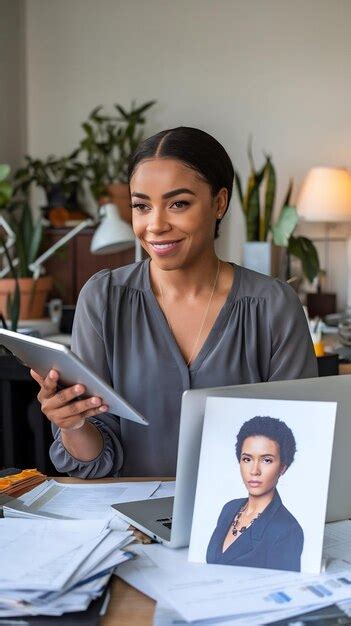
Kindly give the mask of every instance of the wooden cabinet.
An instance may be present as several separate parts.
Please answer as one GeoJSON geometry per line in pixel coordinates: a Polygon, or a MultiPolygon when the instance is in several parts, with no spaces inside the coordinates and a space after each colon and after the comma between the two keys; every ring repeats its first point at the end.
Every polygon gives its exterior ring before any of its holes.
{"type": "MultiPolygon", "coordinates": [[[[127,250],[115,254],[95,255],[90,252],[90,246],[95,228],[86,228],[55,253],[45,264],[46,272],[53,276],[54,284],[52,297],[60,297],[65,305],[75,305],[79,292],[86,281],[95,273],[104,268],[116,268],[134,262],[135,251],[134,246],[127,250]]],[[[43,249],[47,249],[69,232],[69,228],[48,228],[45,233],[43,249]]]]}

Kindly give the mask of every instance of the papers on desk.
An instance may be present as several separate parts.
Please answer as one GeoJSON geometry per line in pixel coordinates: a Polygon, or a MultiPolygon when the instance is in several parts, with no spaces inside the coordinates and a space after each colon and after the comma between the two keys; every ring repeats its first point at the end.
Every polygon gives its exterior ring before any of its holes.
{"type": "Polygon", "coordinates": [[[149,498],[156,499],[154,498],[174,497],[175,493],[175,488],[176,482],[174,481],[165,481],[167,482],[162,482],[156,490],[149,498]]]}
{"type": "Polygon", "coordinates": [[[111,504],[147,499],[160,487],[161,483],[156,481],[148,482],[134,482],[91,484],[75,484],[59,483],[54,480],[50,480],[13,501],[3,506],[3,513],[5,517],[72,519],[105,519],[114,517],[117,513],[111,509],[111,504]]]}
{"type": "Polygon", "coordinates": [[[137,556],[134,560],[121,566],[117,572],[120,577],[150,595],[160,603],[160,609],[156,612],[155,625],[160,626],[180,625],[183,621],[194,622],[206,619],[206,624],[243,625],[266,624],[349,599],[351,595],[351,564],[348,568],[348,558],[351,563],[351,522],[346,521],[328,525],[325,534],[325,555],[329,561],[326,573],[315,575],[270,570],[189,563],[187,559],[187,550],[171,550],[158,545],[132,547],[137,556]],[[345,546],[343,552],[343,559],[340,559],[341,546],[345,546]]]}
{"type": "Polygon", "coordinates": [[[131,558],[132,554],[123,550],[134,538],[131,532],[127,531],[128,524],[118,519],[116,512],[111,508],[111,504],[149,498],[162,486],[159,481],[88,484],[64,484],[50,480],[18,498],[6,503],[3,508],[5,519],[0,520],[0,554],[6,566],[0,574],[0,617],[10,617],[28,615],[60,615],[67,612],[86,610],[92,600],[102,594],[111,575],[120,564],[131,558]]]}
{"type": "Polygon", "coordinates": [[[0,550],[2,562],[7,565],[0,570],[0,617],[28,615],[60,615],[65,612],[85,610],[92,599],[97,597],[103,592],[108,580],[116,566],[131,557],[130,553],[126,553],[121,550],[134,539],[129,532],[118,532],[107,529],[105,520],[88,520],[84,521],[68,520],[43,520],[1,519],[0,524],[0,550]]]}
{"type": "MultiPolygon", "coordinates": [[[[311,607],[307,610],[303,609],[299,611],[280,610],[278,616],[271,613],[252,614],[245,617],[238,616],[230,618],[216,618],[204,621],[195,621],[191,622],[192,626],[262,626],[266,624],[273,624],[277,621],[288,620],[290,625],[301,626],[305,624],[309,621],[315,625],[327,623],[331,626],[340,623],[350,623],[345,617],[350,616],[349,609],[349,603],[342,602],[332,606],[328,605],[311,607]],[[320,611],[319,616],[315,613],[310,617],[311,611],[320,611]],[[290,622],[291,617],[296,618],[290,622]],[[328,621],[324,620],[328,615],[328,621]],[[344,616],[344,621],[340,620],[344,616]],[[305,620],[307,616],[310,620],[305,620]]],[[[172,609],[162,604],[158,603],[155,610],[153,626],[186,626],[190,623],[184,620],[172,609]]]]}

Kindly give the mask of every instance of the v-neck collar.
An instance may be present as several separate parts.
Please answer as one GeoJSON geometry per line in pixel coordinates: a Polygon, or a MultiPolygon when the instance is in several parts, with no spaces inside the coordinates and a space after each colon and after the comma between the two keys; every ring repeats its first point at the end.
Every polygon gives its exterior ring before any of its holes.
{"type": "MultiPolygon", "coordinates": [[[[224,539],[220,541],[217,547],[217,562],[222,564],[231,563],[233,558],[240,557],[252,551],[257,543],[262,540],[265,531],[274,516],[282,506],[282,502],[277,489],[271,501],[251,526],[231,544],[228,547],[223,553],[223,547],[224,539]]],[[[227,536],[233,520],[235,516],[243,505],[247,502],[247,498],[238,500],[238,505],[235,511],[231,513],[230,519],[228,523],[224,538],[227,536]]]]}
{"type": "Polygon", "coordinates": [[[150,275],[150,259],[145,260],[143,269],[144,273],[144,282],[150,303],[159,321],[162,330],[172,354],[175,358],[182,374],[183,382],[186,388],[190,388],[190,376],[195,374],[202,364],[209,352],[214,348],[221,333],[227,322],[227,320],[232,308],[232,304],[236,297],[239,287],[241,275],[241,267],[233,263],[230,263],[234,269],[234,278],[226,299],[215,320],[213,325],[200,350],[191,364],[187,366],[186,362],[173,334],[170,328],[164,313],[160,306],[151,286],[150,275]]]}

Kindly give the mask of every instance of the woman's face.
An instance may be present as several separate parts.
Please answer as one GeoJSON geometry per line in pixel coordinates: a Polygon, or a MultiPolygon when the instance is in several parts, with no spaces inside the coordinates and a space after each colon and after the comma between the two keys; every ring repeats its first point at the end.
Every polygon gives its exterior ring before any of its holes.
{"type": "Polygon", "coordinates": [[[267,437],[259,435],[248,437],[244,440],[241,452],[240,461],[240,469],[242,478],[250,495],[261,496],[273,492],[280,477],[285,471],[287,467],[281,463],[279,444],[267,437]]]}
{"type": "Polygon", "coordinates": [[[209,184],[203,180],[199,174],[178,160],[169,158],[153,158],[141,162],[131,178],[130,187],[132,203],[133,228],[143,247],[158,266],[165,270],[182,268],[209,251],[213,251],[215,223],[218,216],[224,214],[227,201],[227,190],[223,189],[213,198],[209,184]]]}

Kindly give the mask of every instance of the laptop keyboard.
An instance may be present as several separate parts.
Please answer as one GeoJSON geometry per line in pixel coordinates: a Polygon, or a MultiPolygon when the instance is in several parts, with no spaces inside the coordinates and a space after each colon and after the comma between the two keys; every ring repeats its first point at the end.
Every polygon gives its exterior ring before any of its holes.
{"type": "Polygon", "coordinates": [[[169,529],[171,529],[172,525],[172,517],[167,517],[169,518],[162,518],[155,521],[162,523],[162,525],[169,529]]]}

